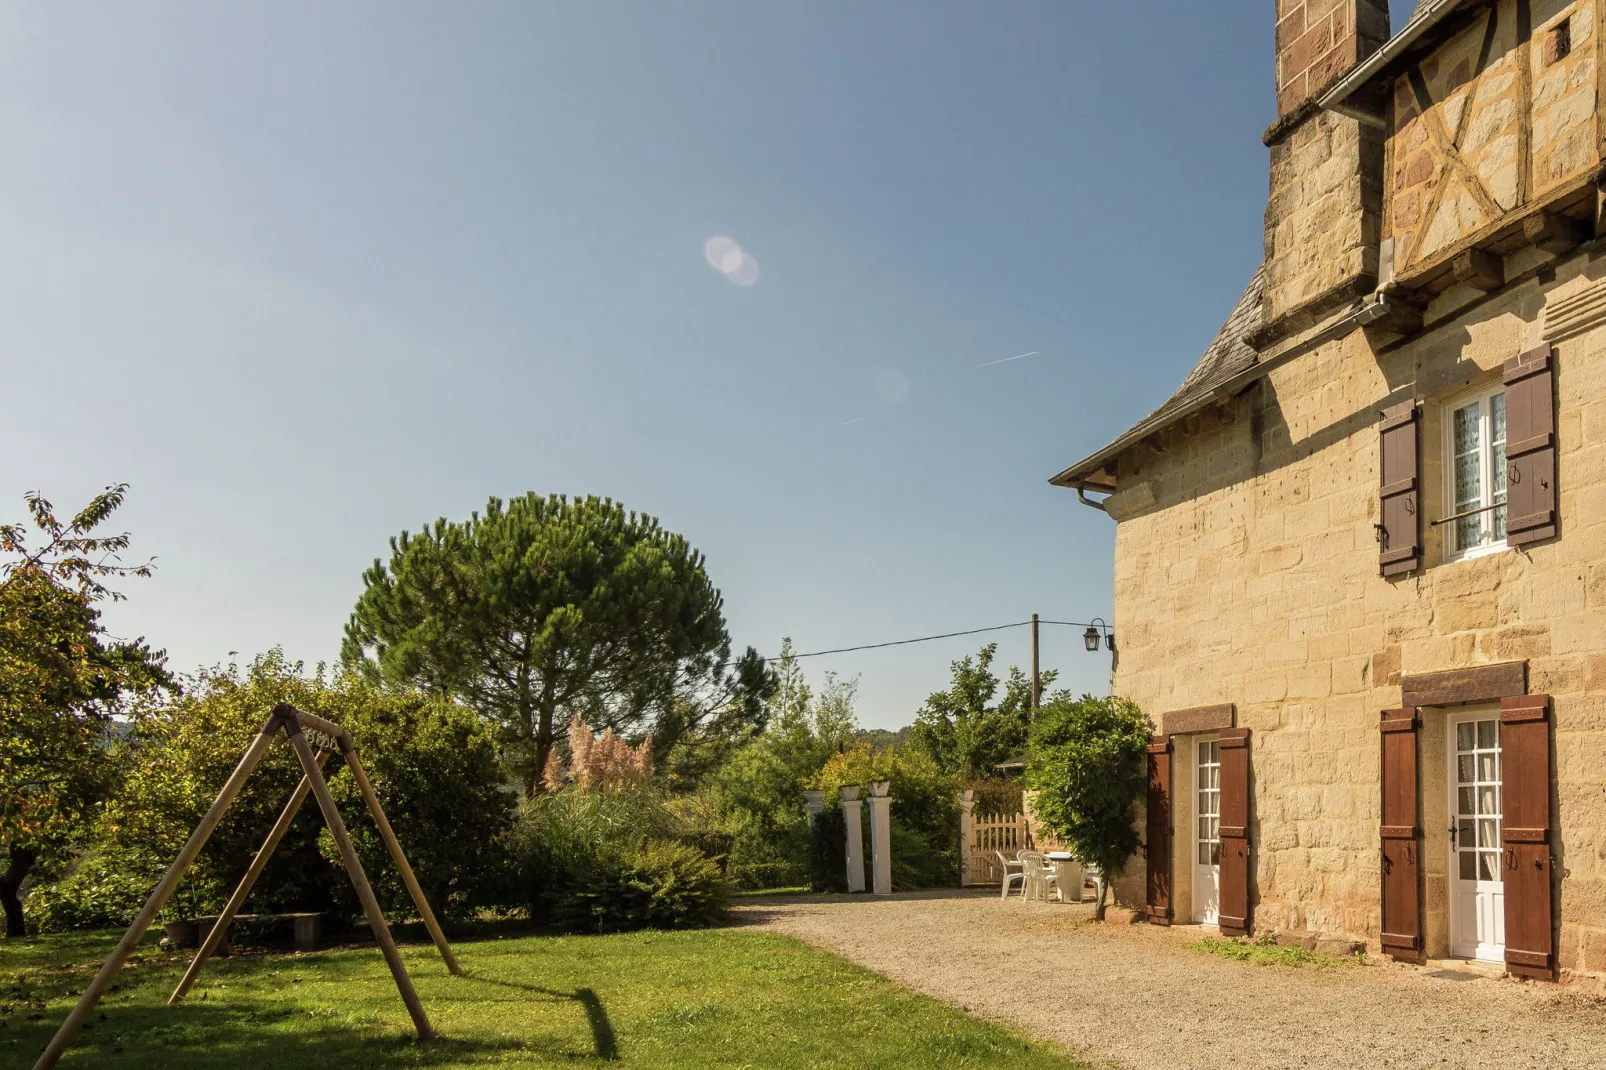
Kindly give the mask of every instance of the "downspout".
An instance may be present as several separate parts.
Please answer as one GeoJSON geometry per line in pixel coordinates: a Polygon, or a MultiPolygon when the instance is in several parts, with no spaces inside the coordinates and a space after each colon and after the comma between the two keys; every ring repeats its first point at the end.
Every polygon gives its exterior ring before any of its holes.
{"type": "Polygon", "coordinates": [[[1086,496],[1084,487],[1079,484],[1076,488],[1077,497],[1080,503],[1084,505],[1108,513],[1104,503],[1105,499],[1098,500],[1090,499],[1086,496]]]}

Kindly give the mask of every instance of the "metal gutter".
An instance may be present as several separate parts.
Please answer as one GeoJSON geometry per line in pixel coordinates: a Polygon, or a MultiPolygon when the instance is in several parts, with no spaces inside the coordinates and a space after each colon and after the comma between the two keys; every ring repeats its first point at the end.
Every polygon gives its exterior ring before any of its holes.
{"type": "Polygon", "coordinates": [[[1360,64],[1317,99],[1320,107],[1374,125],[1383,126],[1383,116],[1346,103],[1347,99],[1364,88],[1419,41],[1426,33],[1464,4],[1465,0],[1429,0],[1413,16],[1406,26],[1377,52],[1360,64]]]}

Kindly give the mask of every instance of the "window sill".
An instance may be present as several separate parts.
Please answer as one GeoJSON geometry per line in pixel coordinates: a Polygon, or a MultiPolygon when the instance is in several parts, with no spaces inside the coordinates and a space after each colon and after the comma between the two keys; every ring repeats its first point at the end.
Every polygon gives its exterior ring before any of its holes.
{"type": "Polygon", "coordinates": [[[1451,565],[1493,555],[1506,551],[1509,547],[1504,539],[1496,543],[1492,543],[1469,550],[1455,556],[1448,556],[1440,563],[1444,565],[1451,565]]]}

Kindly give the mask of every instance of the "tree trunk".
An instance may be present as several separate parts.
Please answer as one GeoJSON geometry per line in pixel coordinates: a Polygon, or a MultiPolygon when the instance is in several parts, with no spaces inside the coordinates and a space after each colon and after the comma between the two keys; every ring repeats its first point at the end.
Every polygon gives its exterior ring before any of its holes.
{"type": "Polygon", "coordinates": [[[1103,877],[1103,873],[1101,869],[1101,878],[1098,882],[1098,896],[1095,911],[1095,920],[1101,922],[1105,920],[1106,912],[1106,899],[1108,892],[1108,881],[1103,877]]]}
{"type": "Polygon", "coordinates": [[[548,672],[536,710],[534,762],[529,783],[528,793],[532,798],[546,790],[543,781],[547,760],[552,750],[554,738],[553,726],[556,696],[556,682],[548,672]]]}
{"type": "Polygon", "coordinates": [[[25,936],[25,926],[22,905],[18,894],[23,881],[37,859],[37,853],[17,845],[11,845],[9,852],[9,866],[0,878],[0,907],[3,907],[7,938],[25,936]]]}

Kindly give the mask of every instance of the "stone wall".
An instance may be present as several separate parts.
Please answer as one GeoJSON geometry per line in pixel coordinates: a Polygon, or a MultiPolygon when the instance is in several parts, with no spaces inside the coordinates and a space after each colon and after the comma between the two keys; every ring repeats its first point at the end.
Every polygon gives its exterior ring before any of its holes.
{"type": "MultiPolygon", "coordinates": [[[[1559,300],[1606,284],[1606,266],[1575,258],[1546,286],[1533,281],[1478,308],[1476,312],[1380,357],[1360,331],[1284,365],[1190,435],[1176,430],[1122,456],[1120,486],[1107,505],[1117,520],[1115,606],[1119,656],[1113,687],[1151,713],[1222,702],[1237,704],[1239,725],[1253,728],[1256,927],[1351,935],[1376,944],[1379,931],[1379,711],[1401,705],[1400,675],[1522,658],[1529,666],[1530,691],[1553,694],[1559,871],[1562,875],[1560,967],[1606,974],[1606,328],[1544,340],[1544,310],[1559,300]],[[1469,383],[1497,379],[1503,361],[1543,340],[1555,341],[1561,533],[1555,540],[1448,564],[1435,529],[1427,529],[1426,569],[1387,581],[1377,574],[1378,409],[1414,395],[1423,397],[1424,514],[1441,517],[1439,403],[1469,383]]],[[[1178,881],[1186,879],[1190,840],[1178,841],[1178,881]]],[[[1437,759],[1431,727],[1424,732],[1424,763],[1437,759]]]]}
{"type": "Polygon", "coordinates": [[[1277,0],[1276,77],[1279,118],[1264,137],[1271,150],[1270,194],[1265,217],[1265,280],[1262,321],[1273,337],[1289,333],[1293,317],[1303,309],[1320,316],[1325,299],[1342,299],[1350,291],[1368,290],[1377,276],[1382,194],[1383,144],[1382,132],[1315,108],[1315,97],[1379,48],[1389,36],[1387,0],[1277,0]]]}
{"type": "Polygon", "coordinates": [[[1383,143],[1382,132],[1329,112],[1316,114],[1270,146],[1270,194],[1265,215],[1265,279],[1262,321],[1273,328],[1301,309],[1332,294],[1351,296],[1370,290],[1377,277],[1382,197],[1383,143]]]}

